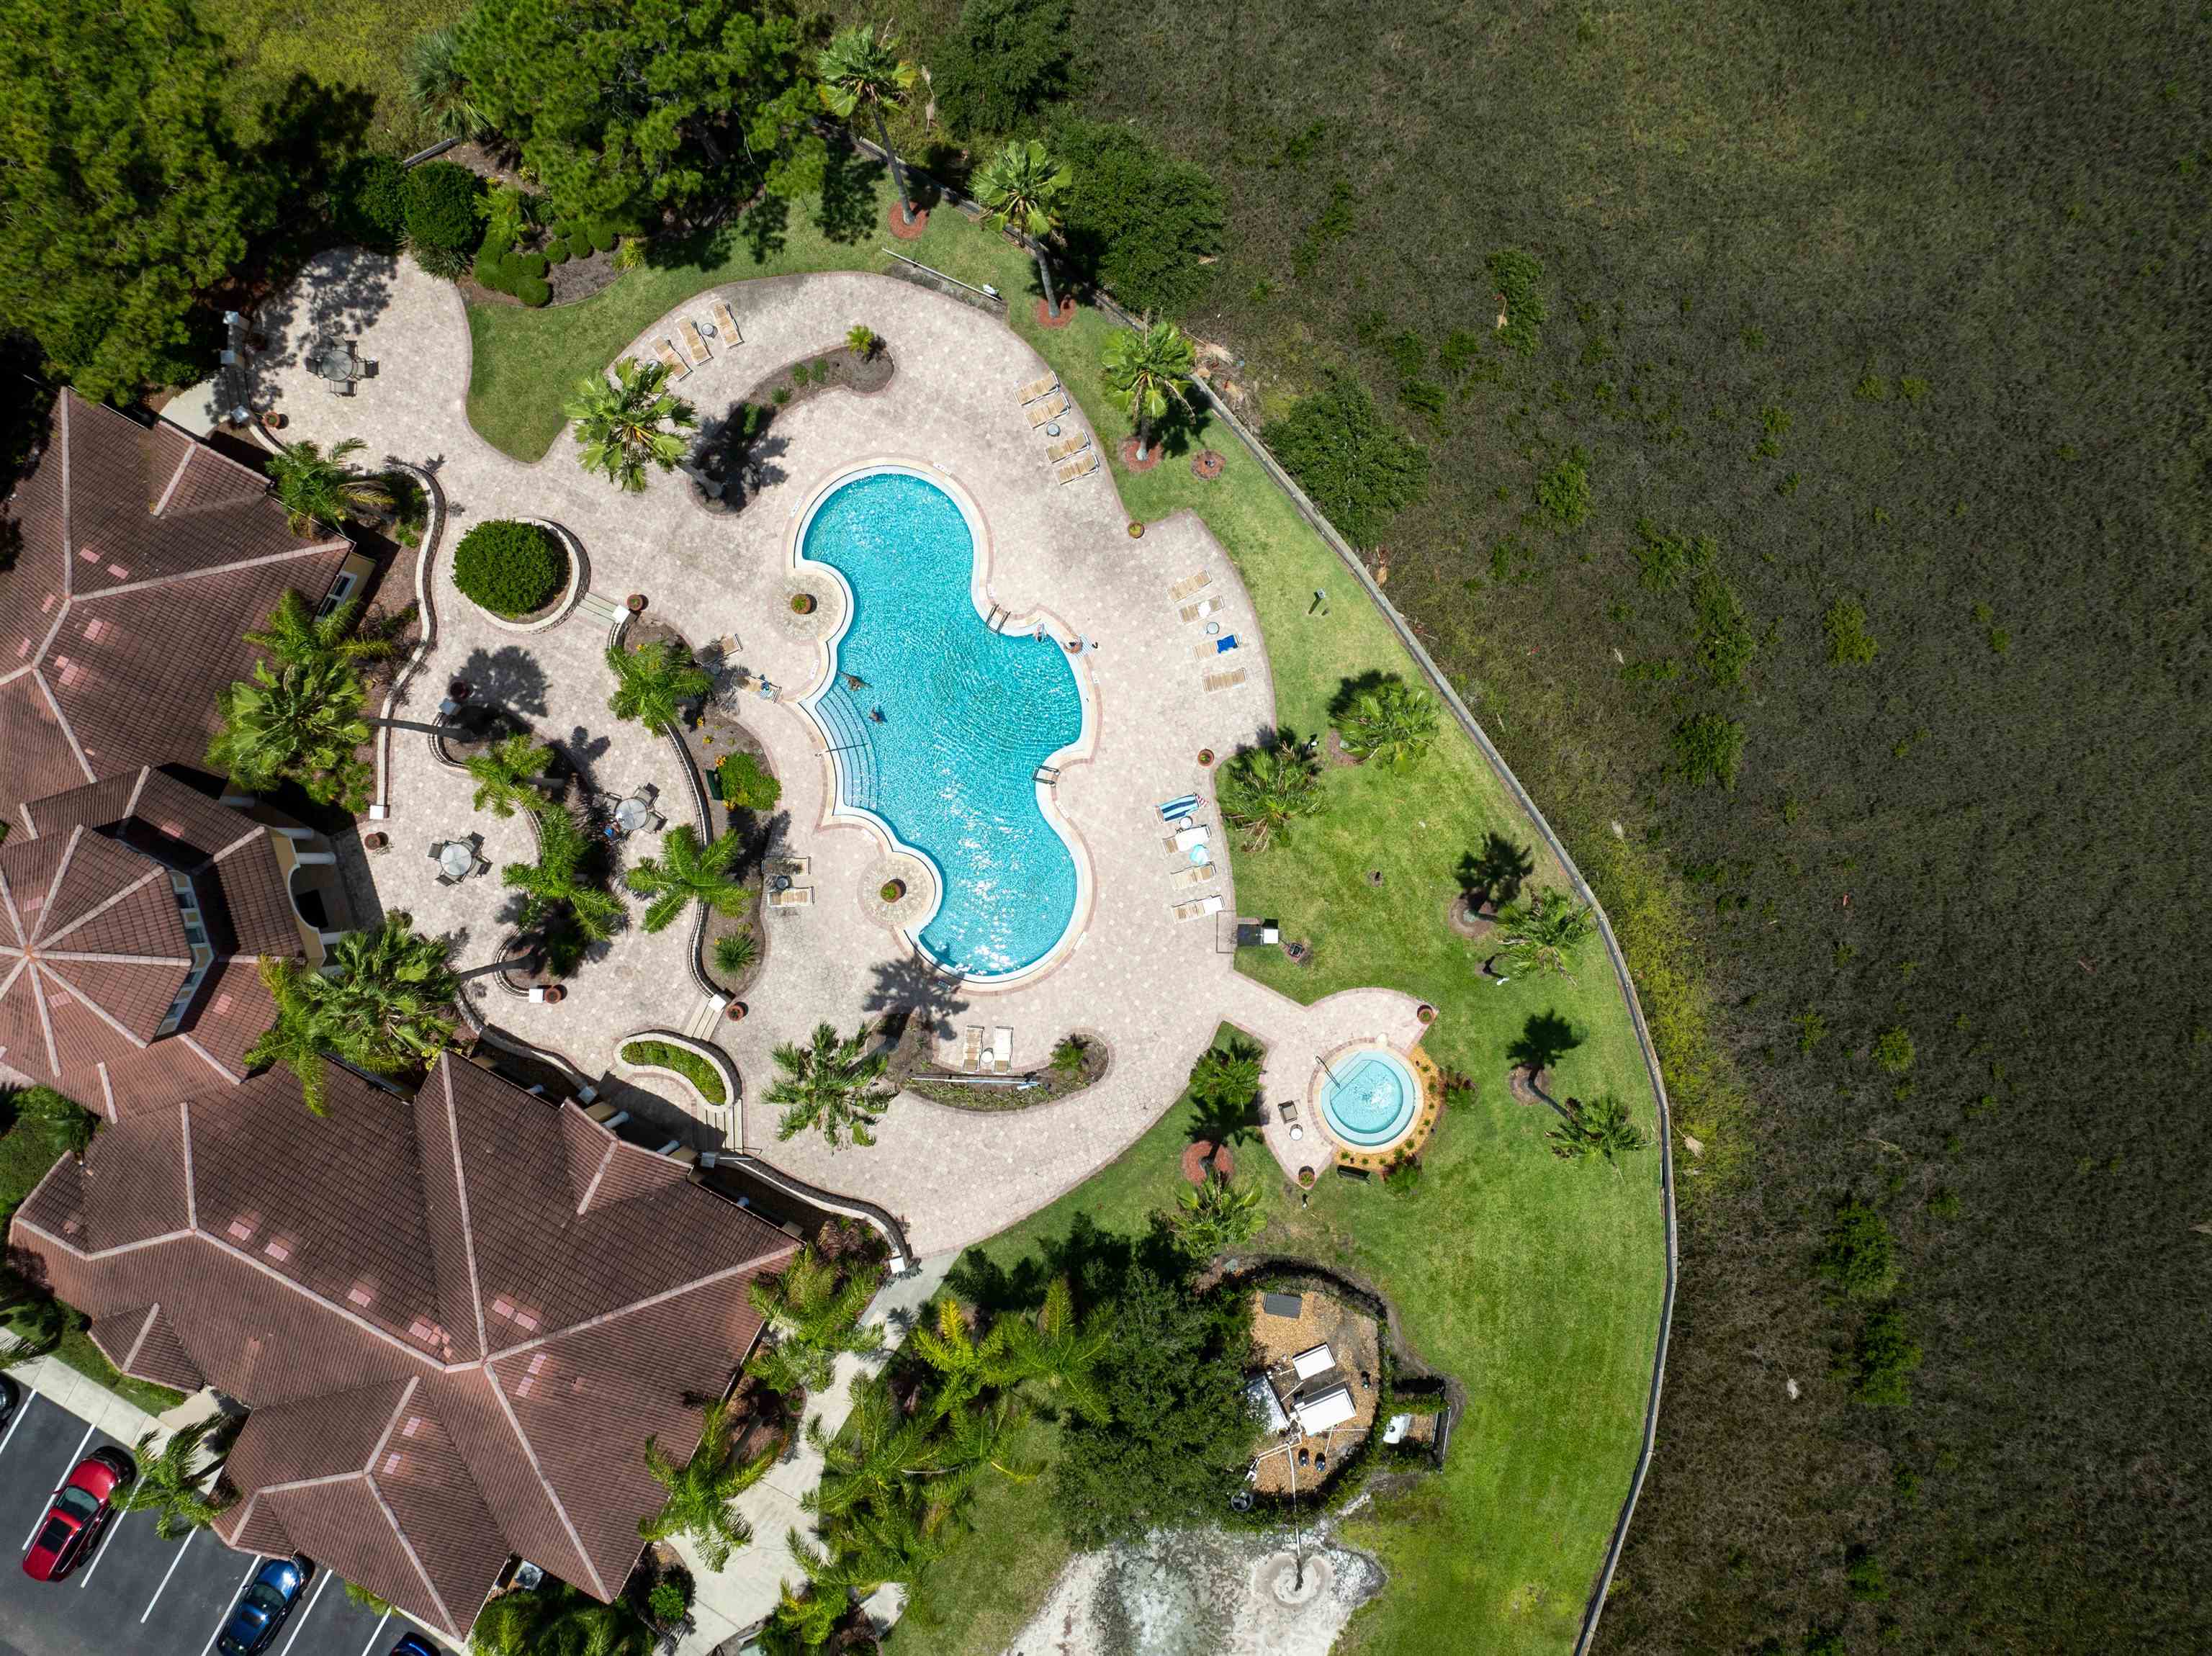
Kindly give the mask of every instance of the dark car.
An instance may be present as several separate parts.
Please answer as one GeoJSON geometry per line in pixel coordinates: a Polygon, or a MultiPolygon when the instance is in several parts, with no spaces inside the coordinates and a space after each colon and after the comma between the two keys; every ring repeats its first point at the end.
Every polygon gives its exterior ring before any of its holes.
{"type": "Polygon", "coordinates": [[[66,1575],[87,1557],[113,1515],[115,1497],[136,1478],[136,1465],[120,1450],[103,1447],[81,1460],[50,1499],[47,1512],[21,1564],[25,1573],[39,1581],[53,1581],[66,1575]]]}
{"type": "Polygon", "coordinates": [[[215,1644],[221,1656],[255,1656],[268,1646],[295,1606],[307,1578],[307,1567],[302,1560],[280,1557],[264,1564],[256,1573],[232,1611],[215,1644]]]}
{"type": "Polygon", "coordinates": [[[13,1378],[0,1373],[0,1428],[4,1428],[12,1419],[21,1402],[21,1391],[13,1378]]]}
{"type": "Polygon", "coordinates": [[[421,1636],[412,1633],[404,1634],[387,1656],[445,1656],[438,1647],[421,1636]]]}

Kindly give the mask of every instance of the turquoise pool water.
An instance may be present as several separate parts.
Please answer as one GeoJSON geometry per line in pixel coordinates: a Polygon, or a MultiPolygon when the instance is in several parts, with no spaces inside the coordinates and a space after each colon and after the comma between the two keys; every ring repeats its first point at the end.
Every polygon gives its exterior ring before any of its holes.
{"type": "Polygon", "coordinates": [[[837,569],[852,593],[852,615],[836,645],[830,682],[806,703],[836,751],[841,806],[873,814],[898,840],[936,865],[943,898],[918,940],[938,961],[977,977],[1008,976],[1041,960],[1062,937],[1074,913],[1078,879],[1073,852],[1037,804],[1036,768],[1080,736],[1084,714],[1076,679],[1060,642],[990,631],[969,596],[975,547],[964,515],[946,492],[914,473],[882,470],[840,484],[816,505],[803,531],[800,555],[837,569]]]}
{"type": "Polygon", "coordinates": [[[1332,1059],[1322,1086],[1322,1107],[1334,1132],[1348,1144],[1369,1148],[1388,1144],[1412,1125],[1421,1096],[1419,1081],[1405,1061],[1389,1052],[1362,1051],[1346,1059],[1332,1059]]]}

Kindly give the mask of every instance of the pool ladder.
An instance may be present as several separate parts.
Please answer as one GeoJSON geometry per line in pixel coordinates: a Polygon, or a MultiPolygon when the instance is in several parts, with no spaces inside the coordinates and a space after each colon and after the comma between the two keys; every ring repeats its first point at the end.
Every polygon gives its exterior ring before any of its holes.
{"type": "Polygon", "coordinates": [[[1033,781],[1050,786],[1056,786],[1061,773],[1059,767],[1048,765],[1039,765],[1033,775],[1033,781]]]}
{"type": "Polygon", "coordinates": [[[1011,610],[994,601],[987,617],[987,628],[993,632],[1001,632],[1006,622],[1011,619],[1011,610]]]}

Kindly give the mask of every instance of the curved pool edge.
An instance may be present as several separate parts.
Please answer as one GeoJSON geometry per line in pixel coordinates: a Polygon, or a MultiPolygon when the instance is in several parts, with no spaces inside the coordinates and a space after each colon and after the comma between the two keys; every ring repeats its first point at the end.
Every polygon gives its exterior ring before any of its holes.
{"type": "Polygon", "coordinates": [[[1368,1038],[1349,1041],[1322,1055],[1307,1089],[1307,1101],[1312,1120],[1338,1152],[1356,1157],[1383,1156],[1408,1144],[1419,1132],[1430,1102],[1428,1078],[1410,1052],[1400,1049],[1384,1039],[1368,1038]],[[1365,1054],[1380,1054],[1394,1061],[1405,1073],[1413,1089],[1402,1120],[1389,1136],[1372,1143],[1360,1143],[1341,1130],[1328,1113],[1326,1101],[1332,1081],[1331,1070],[1365,1054]]]}
{"type": "MultiPolygon", "coordinates": [[[[812,683],[791,702],[820,745],[826,780],[819,828],[860,828],[870,831],[887,853],[912,856],[931,869],[938,899],[927,913],[911,924],[886,926],[918,956],[949,971],[921,939],[942,906],[948,883],[938,858],[904,840],[879,814],[850,801],[836,738],[817,713],[816,703],[832,688],[838,648],[857,611],[854,594],[843,572],[802,552],[807,530],[821,506],[843,486],[884,472],[909,475],[940,490],[956,505],[971,536],[969,602],[987,627],[995,603],[988,589],[996,545],[981,506],[957,479],[927,460],[884,454],[842,466],[815,485],[788,513],[784,547],[784,569],[796,574],[803,566],[825,573],[838,591],[843,610],[834,629],[816,641],[817,662],[812,683]]],[[[1011,972],[991,974],[960,973],[959,982],[985,993],[1030,986],[1062,962],[1083,938],[1096,906],[1096,886],[1089,850],[1078,827],[1060,808],[1054,786],[1041,780],[1032,785],[1040,816],[1066,847],[1077,883],[1069,919],[1060,936],[1037,959],[1011,972]]],[[[1083,722],[1075,739],[1048,755],[1040,766],[1061,770],[1094,759],[1099,725],[1097,690],[1086,658],[1074,656],[1066,662],[1076,684],[1083,722]]],[[[1060,635],[1074,632],[1051,610],[1040,607],[1009,617],[1002,634],[1044,626],[1060,635]]]]}

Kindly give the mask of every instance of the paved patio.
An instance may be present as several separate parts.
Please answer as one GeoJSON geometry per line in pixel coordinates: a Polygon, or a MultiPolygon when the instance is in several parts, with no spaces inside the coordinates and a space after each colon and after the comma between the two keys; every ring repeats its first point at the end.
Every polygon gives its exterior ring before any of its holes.
{"type": "MultiPolygon", "coordinates": [[[[876,1201],[902,1216],[917,1254],[934,1254],[989,1235],[1070,1188],[1127,1147],[1177,1095],[1193,1059],[1225,1018],[1266,1043],[1267,1101],[1303,1100],[1320,1053],[1358,1038],[1410,1047],[1421,1034],[1413,1000],[1391,991],[1363,989],[1304,1007],[1237,974],[1213,920],[1176,923],[1168,877],[1183,864],[1164,849],[1156,802],[1197,792],[1219,835],[1200,749],[1227,754],[1271,725],[1273,697],[1261,650],[1239,651],[1247,682],[1210,694],[1172,588],[1203,573],[1224,628],[1257,646],[1259,623],[1231,561],[1195,517],[1177,513],[1132,541],[1109,471],[1058,484],[1015,391],[1048,370],[1018,337],[977,311],[890,279],[853,273],[781,278],[722,288],[744,337],[677,387],[711,418],[784,363],[837,347],[855,321],[883,336],[898,367],[891,386],[873,397],[833,392],[780,414],[771,435],[773,476],[737,515],[710,513],[680,476],[659,476],[637,497],[583,473],[565,436],[535,465],[494,452],[466,423],[470,341],[458,292],[404,264],[354,252],[325,255],[261,321],[276,342],[253,395],[291,416],[286,438],[365,438],[371,452],[423,464],[438,475],[453,513],[430,576],[440,637],[405,711],[425,718],[450,677],[465,677],[584,752],[604,787],[659,784],[672,822],[690,815],[666,747],[606,713],[605,606],[590,603],[550,631],[522,636],[492,622],[450,586],[446,554],[475,522],[516,515],[557,521],[583,544],[599,599],[641,591],[699,647],[726,640],[726,661],[781,687],[781,699],[729,698],[783,779],[786,849],[812,858],[813,907],[769,916],[769,956],[743,1024],[713,1024],[684,967],[689,924],[651,938],[633,926],[575,978],[562,1004],[531,1004],[477,983],[486,1011],[507,1032],[602,1074],[623,1037],[644,1027],[711,1028],[744,1077],[735,1136],[802,1179],[876,1201]],[[1056,802],[1090,872],[1091,909],[1069,953],[1036,979],[1000,992],[963,987],[938,1010],[941,1055],[956,1059],[963,1026],[1012,1027],[1014,1068],[1037,1067],[1071,1029],[1104,1035],[1115,1060],[1102,1083],[1062,1102],[1018,1113],[973,1114],[905,1095],[889,1107],[874,1148],[833,1154],[813,1136],[777,1143],[775,1112],[757,1101],[775,1076],[769,1052],[826,1019],[845,1028],[909,1001],[921,974],[905,943],[867,911],[881,843],[867,828],[829,822],[830,778],[812,726],[792,705],[821,674],[821,646],[779,622],[796,510],[824,479],[854,466],[889,458],[949,475],[975,502],[988,535],[979,585],[990,603],[1098,646],[1075,663],[1092,719],[1091,750],[1065,764],[1056,802]],[[379,372],[342,400],[297,364],[303,345],[336,314],[379,372]]],[[[463,937],[462,965],[488,962],[507,926],[495,875],[441,888],[427,850],[433,839],[479,832],[494,864],[530,855],[528,827],[471,812],[466,777],[437,766],[421,737],[401,737],[392,748],[391,850],[371,864],[383,903],[463,937]]],[[[1326,1161],[1316,1134],[1297,1144],[1271,1124],[1268,1142],[1288,1168],[1326,1161]]],[[[649,328],[632,355],[709,311],[711,291],[649,328]]],[[[1225,853],[1212,886],[1235,913],[1225,853]]]]}

